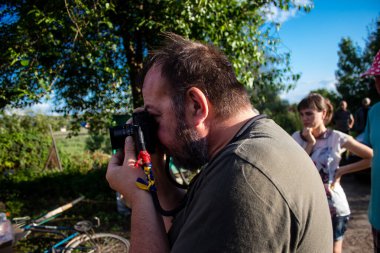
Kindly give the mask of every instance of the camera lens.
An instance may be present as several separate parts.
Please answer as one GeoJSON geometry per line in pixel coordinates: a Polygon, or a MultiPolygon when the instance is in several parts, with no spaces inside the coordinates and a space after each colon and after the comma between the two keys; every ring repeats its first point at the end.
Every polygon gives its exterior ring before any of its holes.
{"type": "Polygon", "coordinates": [[[131,136],[133,133],[133,128],[132,126],[128,124],[129,125],[117,126],[109,129],[111,142],[111,146],[113,150],[119,149],[123,149],[124,147],[125,138],[128,136],[131,136]]]}

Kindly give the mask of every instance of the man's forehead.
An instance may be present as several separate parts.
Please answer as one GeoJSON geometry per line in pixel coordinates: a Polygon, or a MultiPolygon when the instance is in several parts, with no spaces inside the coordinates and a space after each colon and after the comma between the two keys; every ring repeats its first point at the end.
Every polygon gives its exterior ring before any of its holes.
{"type": "Polygon", "coordinates": [[[144,81],[142,89],[142,93],[144,101],[145,107],[151,107],[155,104],[160,100],[169,95],[168,87],[166,79],[161,75],[161,68],[158,66],[153,65],[149,70],[146,75],[144,81]]]}
{"type": "Polygon", "coordinates": [[[162,76],[161,72],[161,68],[158,64],[158,67],[155,63],[147,72],[145,76],[142,89],[144,93],[144,90],[148,91],[155,88],[161,88],[166,82],[165,78],[162,76]]]}

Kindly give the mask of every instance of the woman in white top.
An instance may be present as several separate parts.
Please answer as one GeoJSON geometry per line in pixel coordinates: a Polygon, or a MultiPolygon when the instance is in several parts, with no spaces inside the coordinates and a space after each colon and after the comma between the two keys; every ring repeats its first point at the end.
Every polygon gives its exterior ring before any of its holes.
{"type": "Polygon", "coordinates": [[[326,125],[330,122],[333,112],[333,107],[328,99],[323,98],[320,94],[315,93],[311,93],[298,104],[298,110],[304,127],[302,131],[295,132],[292,136],[305,150],[309,155],[315,164],[320,174],[325,187],[330,209],[332,220],[334,235],[334,253],[342,252],[342,247],[343,237],[349,217],[350,213],[348,202],[343,189],[340,183],[340,179],[343,175],[369,168],[373,154],[372,149],[362,144],[349,135],[336,130],[327,129],[326,125]],[[357,162],[340,167],[341,154],[347,150],[364,159],[357,162]]]}

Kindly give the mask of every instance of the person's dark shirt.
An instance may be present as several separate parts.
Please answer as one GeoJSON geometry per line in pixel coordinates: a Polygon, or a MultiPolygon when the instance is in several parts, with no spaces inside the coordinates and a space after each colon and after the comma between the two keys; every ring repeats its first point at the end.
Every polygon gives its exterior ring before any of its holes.
{"type": "Polygon", "coordinates": [[[369,112],[370,107],[366,107],[362,106],[356,111],[355,116],[354,130],[359,134],[363,132],[365,128],[367,120],[368,110],[369,112]]]}
{"type": "Polygon", "coordinates": [[[343,109],[338,109],[335,113],[333,118],[333,122],[335,126],[335,129],[345,133],[348,133],[350,129],[349,125],[351,120],[350,118],[351,112],[347,110],[348,111],[341,110],[343,109]]]}

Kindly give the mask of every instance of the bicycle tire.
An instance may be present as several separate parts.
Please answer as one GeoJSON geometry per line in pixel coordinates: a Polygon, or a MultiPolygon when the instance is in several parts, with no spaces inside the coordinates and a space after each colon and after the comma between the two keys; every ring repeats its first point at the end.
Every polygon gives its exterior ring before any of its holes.
{"type": "Polygon", "coordinates": [[[96,233],[91,235],[83,234],[76,237],[71,240],[65,247],[63,251],[65,253],[87,252],[96,253],[128,253],[130,246],[130,242],[126,239],[120,236],[112,234],[106,233],[96,233]]]}

